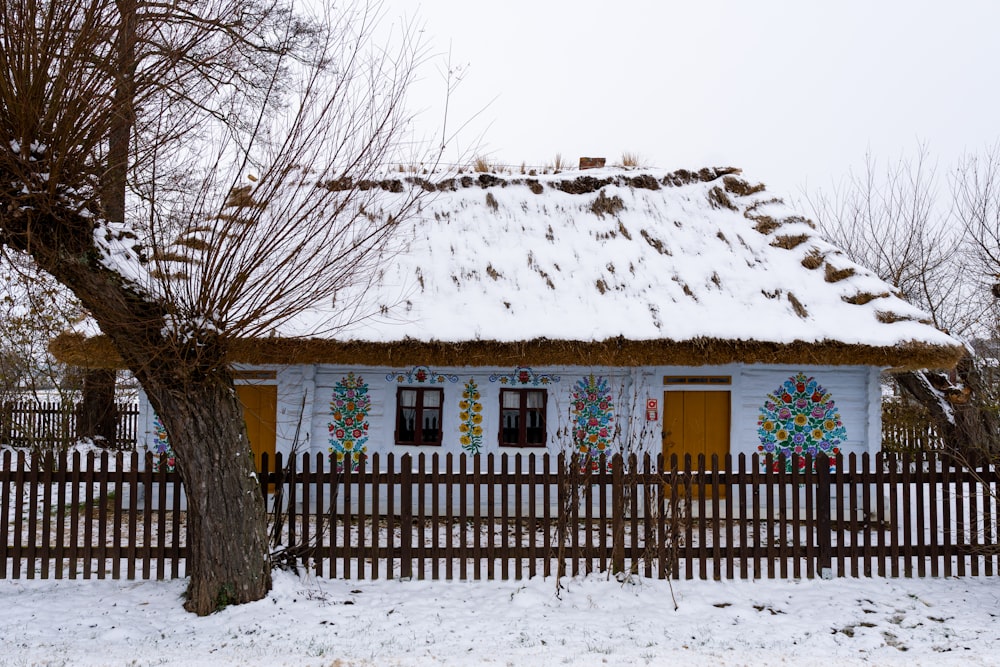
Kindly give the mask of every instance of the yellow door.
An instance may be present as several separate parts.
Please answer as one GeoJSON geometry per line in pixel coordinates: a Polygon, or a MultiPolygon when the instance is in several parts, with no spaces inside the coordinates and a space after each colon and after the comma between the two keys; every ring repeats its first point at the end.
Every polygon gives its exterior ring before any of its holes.
{"type": "Polygon", "coordinates": [[[276,436],[276,421],[277,389],[276,385],[236,385],[237,396],[242,406],[248,437],[253,454],[256,470],[261,470],[261,454],[267,452],[270,470],[274,471],[274,463],[276,436]]]}
{"type": "MultiPolygon", "coordinates": [[[[712,455],[718,455],[718,468],[724,469],[724,457],[729,451],[730,417],[730,391],[673,391],[664,393],[664,429],[662,442],[665,466],[669,468],[671,455],[676,454],[678,458],[678,467],[683,470],[685,454],[691,454],[692,470],[698,470],[698,454],[704,454],[706,471],[712,469],[712,455]]],[[[724,490],[721,490],[720,497],[724,496],[724,490]]]]}

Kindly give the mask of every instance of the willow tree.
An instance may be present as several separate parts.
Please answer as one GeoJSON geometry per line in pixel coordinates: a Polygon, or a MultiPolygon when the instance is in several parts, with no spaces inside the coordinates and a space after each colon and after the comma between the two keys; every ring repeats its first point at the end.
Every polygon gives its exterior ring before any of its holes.
{"type": "Polygon", "coordinates": [[[263,597],[270,587],[265,511],[227,358],[234,341],[272,334],[313,336],[363,314],[353,308],[416,202],[411,199],[384,204],[371,184],[406,144],[404,95],[421,52],[406,24],[389,33],[378,26],[381,13],[362,3],[325,15],[298,16],[284,0],[0,0],[0,238],[7,253],[23,253],[72,291],[140,383],[168,432],[187,494],[189,531],[187,609],[200,614],[263,597]],[[375,43],[375,34],[388,34],[385,43],[375,43]]]}
{"type": "MultiPolygon", "coordinates": [[[[814,212],[824,232],[854,260],[869,267],[904,298],[926,310],[933,325],[967,341],[979,336],[994,337],[997,331],[996,306],[991,290],[994,275],[1000,274],[997,224],[1000,208],[996,194],[1000,161],[990,152],[983,161],[974,156],[964,158],[947,185],[942,184],[922,145],[914,157],[880,165],[869,155],[863,173],[850,175],[831,194],[815,193],[810,197],[814,212]]],[[[985,457],[995,461],[998,454],[996,392],[970,348],[952,373],[931,369],[893,373],[893,378],[907,395],[925,408],[950,453],[968,462],[981,462],[985,457]]]]}

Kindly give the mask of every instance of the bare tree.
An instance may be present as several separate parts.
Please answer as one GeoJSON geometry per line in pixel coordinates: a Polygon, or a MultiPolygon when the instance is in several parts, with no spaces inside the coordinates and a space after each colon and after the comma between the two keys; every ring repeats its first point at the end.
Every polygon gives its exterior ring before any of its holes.
{"type": "Polygon", "coordinates": [[[981,309],[980,322],[983,334],[995,336],[1000,330],[1000,312],[997,308],[997,301],[1000,297],[1000,142],[977,154],[968,154],[962,158],[955,172],[953,183],[953,193],[957,215],[962,224],[967,255],[973,267],[972,281],[978,294],[989,295],[987,307],[981,309]]]}
{"type": "MultiPolygon", "coordinates": [[[[933,325],[966,340],[983,333],[983,318],[993,305],[976,283],[977,264],[966,250],[970,237],[970,210],[981,189],[967,165],[956,172],[949,191],[941,192],[941,185],[924,146],[920,146],[913,160],[904,158],[880,168],[869,154],[862,176],[852,174],[828,195],[821,192],[808,195],[815,215],[826,235],[859,263],[869,267],[897,290],[902,297],[929,312],[933,325]]],[[[905,392],[927,409],[950,452],[971,460],[977,456],[975,452],[995,439],[997,423],[995,411],[984,409],[992,393],[982,374],[982,369],[970,350],[952,374],[931,370],[896,373],[892,377],[905,392]]]]}
{"type": "Polygon", "coordinates": [[[43,274],[38,273],[28,261],[16,265],[6,264],[0,267],[0,391],[0,402],[15,400],[26,394],[37,396],[44,392],[62,391],[67,380],[64,366],[54,358],[47,348],[48,341],[69,327],[81,314],[78,305],[63,287],[43,274]]]}
{"type": "Polygon", "coordinates": [[[374,186],[389,160],[399,160],[407,121],[403,97],[422,51],[405,24],[385,46],[372,43],[380,13],[362,3],[323,16],[299,17],[284,0],[0,0],[0,239],[9,252],[24,253],[75,294],[140,383],[168,432],[188,497],[188,610],[205,615],[224,605],[261,599],[270,586],[265,510],[227,360],[234,341],[280,331],[308,335],[332,330],[360,314],[354,308],[414,205],[420,188],[391,194],[374,186]],[[331,316],[317,319],[306,316],[317,309],[331,316]]]}

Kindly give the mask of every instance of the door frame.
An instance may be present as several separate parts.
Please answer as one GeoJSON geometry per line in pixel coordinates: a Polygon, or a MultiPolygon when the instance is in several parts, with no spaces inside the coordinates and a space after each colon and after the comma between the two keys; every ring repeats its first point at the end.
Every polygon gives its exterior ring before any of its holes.
{"type": "MultiPolygon", "coordinates": [[[[711,373],[680,373],[663,374],[663,387],[664,399],[660,448],[660,452],[664,454],[665,464],[667,466],[666,452],[664,451],[667,425],[667,394],[677,392],[725,392],[729,394],[728,431],[726,435],[727,445],[727,453],[732,454],[734,422],[734,392],[733,380],[735,374],[731,372],[711,373]]],[[[710,461],[706,461],[706,465],[710,465],[710,461]]],[[[695,459],[692,465],[697,465],[695,459]]]]}
{"type": "MultiPolygon", "coordinates": [[[[279,400],[277,374],[277,370],[251,370],[247,371],[235,371],[234,376],[234,387],[239,401],[239,390],[244,387],[274,387],[274,395],[273,430],[271,441],[271,447],[266,450],[269,456],[269,468],[274,469],[274,463],[277,450],[277,429],[279,400]]],[[[260,471],[260,456],[262,452],[257,450],[262,444],[257,442],[257,447],[251,440],[250,444],[254,459],[254,467],[260,471]]],[[[265,420],[257,420],[263,424],[265,420]]],[[[250,434],[248,428],[248,439],[250,434]]]]}

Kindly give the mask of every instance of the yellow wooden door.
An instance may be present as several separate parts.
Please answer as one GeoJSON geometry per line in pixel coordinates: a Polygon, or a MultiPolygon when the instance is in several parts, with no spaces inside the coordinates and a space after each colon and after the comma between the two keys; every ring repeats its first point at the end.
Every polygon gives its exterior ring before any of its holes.
{"type": "MultiPolygon", "coordinates": [[[[665,466],[669,468],[671,455],[677,454],[679,470],[684,468],[684,455],[691,454],[693,471],[698,469],[698,454],[705,455],[705,470],[712,470],[712,455],[718,455],[718,469],[724,469],[724,457],[729,451],[730,419],[730,391],[672,391],[664,393],[664,426],[662,446],[665,466]]],[[[723,488],[719,494],[722,498],[725,492],[723,488]]]]}
{"type": "Polygon", "coordinates": [[[242,406],[248,437],[253,454],[256,470],[261,470],[261,454],[268,453],[269,469],[274,471],[274,463],[276,436],[277,387],[273,385],[236,385],[237,396],[242,406]]]}

